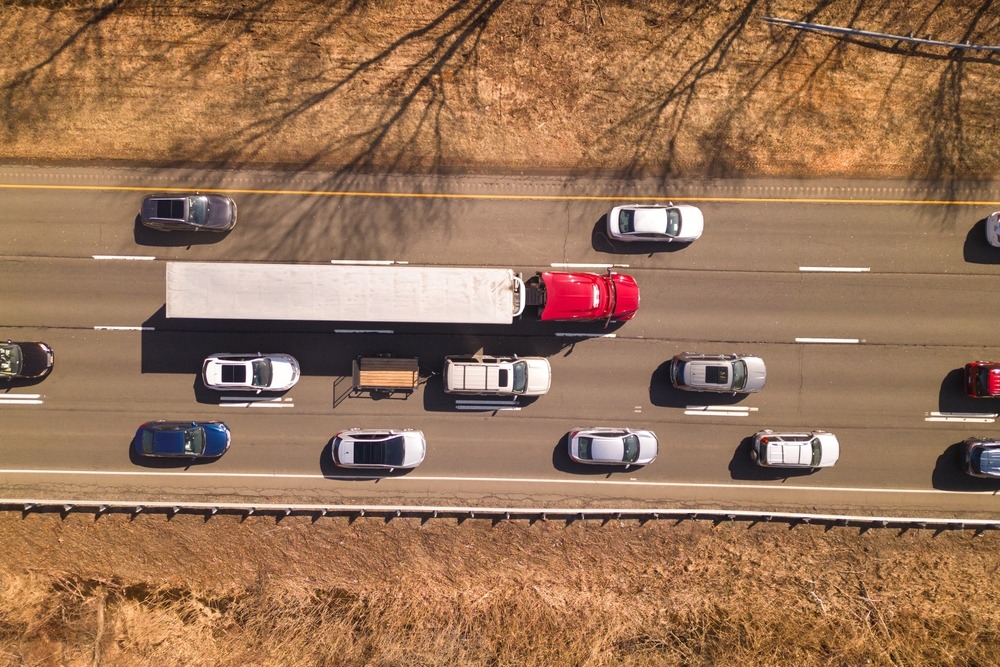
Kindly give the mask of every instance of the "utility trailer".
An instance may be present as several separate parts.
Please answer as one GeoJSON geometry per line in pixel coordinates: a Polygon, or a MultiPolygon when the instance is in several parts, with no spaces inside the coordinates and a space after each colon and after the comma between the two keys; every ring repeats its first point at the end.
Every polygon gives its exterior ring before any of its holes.
{"type": "Polygon", "coordinates": [[[366,392],[385,395],[404,394],[408,397],[420,383],[418,358],[394,358],[387,354],[373,357],[358,356],[352,363],[353,394],[358,395],[366,392]]]}

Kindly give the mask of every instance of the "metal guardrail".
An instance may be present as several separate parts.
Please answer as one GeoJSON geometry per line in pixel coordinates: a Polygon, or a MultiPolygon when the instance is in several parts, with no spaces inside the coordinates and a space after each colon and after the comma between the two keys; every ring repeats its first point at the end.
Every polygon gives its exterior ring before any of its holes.
{"type": "Polygon", "coordinates": [[[246,503],[109,501],[40,499],[0,499],[0,511],[18,511],[24,514],[56,512],[63,516],[76,512],[100,515],[114,512],[135,515],[142,513],[159,513],[171,517],[177,514],[196,514],[208,517],[219,514],[274,516],[279,519],[291,515],[313,516],[314,521],[326,516],[401,518],[438,518],[510,520],[633,520],[641,522],[662,519],[711,521],[716,522],[732,521],[851,526],[865,528],[913,528],[943,530],[973,529],[978,533],[988,530],[1000,530],[1000,519],[962,519],[931,517],[878,516],[713,509],[683,509],[671,508],[649,509],[561,508],[507,508],[464,506],[319,505],[315,504],[246,503]]]}
{"type": "Polygon", "coordinates": [[[840,27],[796,21],[772,17],[763,17],[761,20],[767,23],[787,26],[803,30],[887,40],[947,48],[983,51],[994,53],[1000,53],[1000,46],[990,46],[934,40],[927,38],[917,38],[910,36],[904,36],[840,27]]]}

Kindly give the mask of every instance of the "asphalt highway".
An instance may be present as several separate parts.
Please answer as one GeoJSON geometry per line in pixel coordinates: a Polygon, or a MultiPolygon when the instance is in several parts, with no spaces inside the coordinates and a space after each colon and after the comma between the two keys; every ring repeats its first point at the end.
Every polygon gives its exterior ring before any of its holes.
{"type": "Polygon", "coordinates": [[[1000,358],[1000,346],[989,322],[1000,308],[996,283],[1000,253],[984,241],[983,218],[1000,207],[1000,186],[850,182],[719,181],[690,183],[522,175],[433,177],[345,176],[253,172],[0,166],[0,338],[47,341],[55,350],[56,368],[45,381],[0,388],[0,497],[240,500],[508,505],[713,507],[990,517],[1000,512],[1000,485],[967,478],[957,468],[957,443],[970,435],[997,435],[1000,401],[965,398],[959,371],[968,360],[1000,358]],[[377,326],[393,334],[347,333],[352,324],[166,320],[164,316],[165,260],[316,262],[384,259],[415,264],[512,267],[527,274],[547,268],[602,271],[609,267],[636,276],[643,297],[638,317],[618,327],[520,322],[509,327],[377,326]],[[502,406],[460,402],[442,392],[438,374],[445,355],[477,352],[547,356],[553,367],[553,389],[540,399],[502,406]],[[700,205],[707,221],[704,237],[686,248],[616,247],[602,234],[603,216],[614,203],[671,199],[700,205]],[[223,419],[233,430],[233,447],[220,461],[187,467],[155,466],[129,455],[129,441],[140,422],[158,419],[223,419]],[[336,430],[350,427],[422,428],[430,446],[425,463],[407,474],[347,475],[329,462],[329,443],[336,430]],[[205,355],[220,352],[288,352],[300,360],[304,377],[285,395],[228,399],[203,388],[197,375],[205,355]],[[142,194],[173,188],[227,191],[239,204],[239,224],[227,235],[154,233],[135,223],[142,194]],[[673,354],[682,351],[757,353],[768,365],[765,391],[744,398],[672,390],[665,368],[673,354]],[[624,425],[654,429],[660,438],[660,457],[647,468],[622,471],[574,467],[564,453],[567,430],[590,425],[624,425]],[[837,467],[808,474],[761,470],[748,461],[749,437],[763,428],[832,430],[842,441],[837,467]],[[379,352],[418,357],[429,380],[406,400],[350,395],[350,360],[379,352]]]}

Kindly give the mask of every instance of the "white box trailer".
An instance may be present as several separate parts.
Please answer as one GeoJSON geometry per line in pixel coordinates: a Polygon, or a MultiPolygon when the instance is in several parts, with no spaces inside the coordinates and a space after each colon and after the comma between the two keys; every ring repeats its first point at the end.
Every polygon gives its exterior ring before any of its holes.
{"type": "Polygon", "coordinates": [[[172,318],[386,322],[509,324],[523,312],[525,287],[519,275],[510,269],[494,268],[427,267],[404,265],[327,265],[203,262],[168,262],[166,278],[166,317],[172,318]]]}

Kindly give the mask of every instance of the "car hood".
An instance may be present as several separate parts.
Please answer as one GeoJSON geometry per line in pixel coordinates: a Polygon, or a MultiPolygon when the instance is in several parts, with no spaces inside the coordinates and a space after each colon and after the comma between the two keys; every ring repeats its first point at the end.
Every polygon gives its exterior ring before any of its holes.
{"type": "Polygon", "coordinates": [[[271,388],[277,390],[287,389],[296,383],[300,375],[300,370],[297,362],[294,358],[285,356],[272,356],[272,373],[271,388]]]}
{"type": "Polygon", "coordinates": [[[543,272],[541,277],[546,289],[546,302],[540,316],[542,320],[602,319],[608,315],[610,300],[609,283],[607,277],[589,273],[543,272]]]}
{"type": "Polygon", "coordinates": [[[689,239],[693,240],[701,236],[704,230],[704,217],[702,211],[698,208],[694,206],[678,206],[681,216],[681,221],[680,232],[677,238],[689,239]]]}
{"type": "Polygon", "coordinates": [[[525,395],[542,395],[548,392],[551,386],[551,368],[547,359],[541,358],[528,358],[523,360],[527,365],[527,385],[525,395]]]}
{"type": "Polygon", "coordinates": [[[228,428],[223,424],[201,424],[205,431],[206,437],[206,442],[204,456],[214,457],[219,456],[226,452],[229,447],[231,437],[228,428]]]}
{"type": "Polygon", "coordinates": [[[205,226],[214,229],[228,229],[235,221],[236,213],[235,204],[227,197],[216,195],[208,195],[208,200],[209,212],[208,219],[205,226]]]}
{"type": "Polygon", "coordinates": [[[757,357],[746,357],[741,360],[745,362],[747,369],[747,379],[744,387],[742,391],[747,392],[758,392],[764,388],[766,377],[766,367],[763,360],[757,357]]]}

